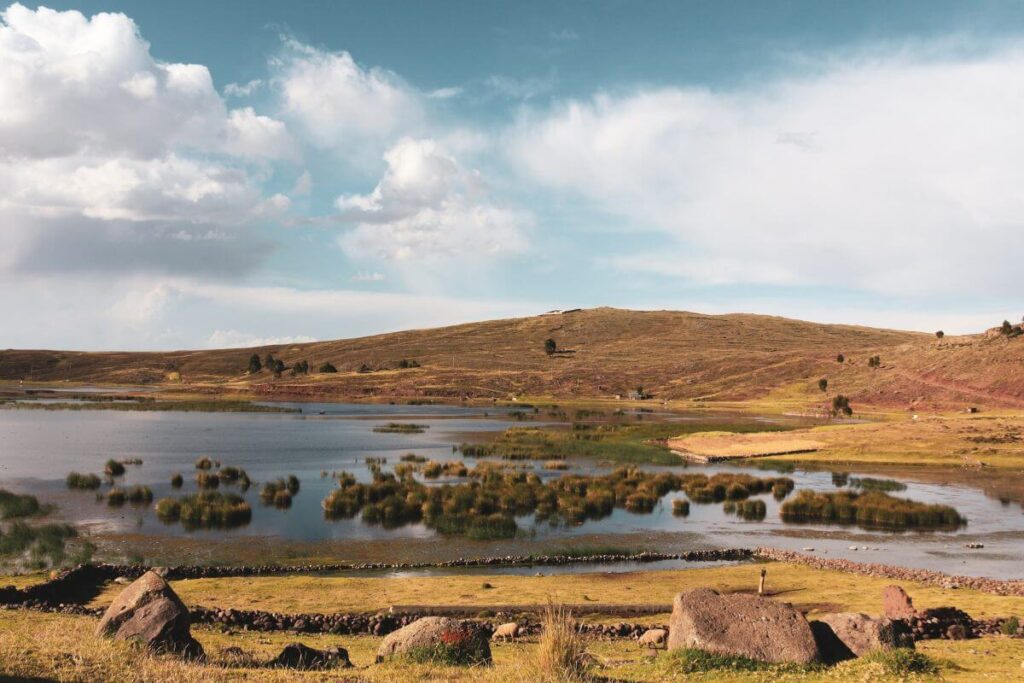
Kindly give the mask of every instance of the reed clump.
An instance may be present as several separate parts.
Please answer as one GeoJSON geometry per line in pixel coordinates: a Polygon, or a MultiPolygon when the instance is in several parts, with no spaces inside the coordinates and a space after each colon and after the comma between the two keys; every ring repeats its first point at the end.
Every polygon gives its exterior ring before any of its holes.
{"type": "Polygon", "coordinates": [[[66,477],[66,485],[68,489],[83,490],[95,490],[99,488],[101,484],[101,480],[98,475],[91,473],[83,474],[72,470],[66,477]]]}
{"type": "Polygon", "coordinates": [[[542,632],[538,642],[536,653],[536,665],[539,673],[544,680],[568,683],[588,681],[588,666],[590,658],[586,651],[585,644],[577,623],[570,610],[563,606],[549,603],[545,609],[541,621],[542,632]]]}
{"type": "Polygon", "coordinates": [[[185,496],[179,499],[165,498],[158,501],[155,507],[158,517],[165,523],[181,522],[186,529],[211,528],[232,528],[245,525],[251,520],[252,511],[248,503],[237,494],[214,491],[203,491],[196,494],[185,496]]]}
{"type": "Polygon", "coordinates": [[[818,522],[856,525],[867,528],[892,529],[944,529],[957,528],[966,524],[967,520],[955,509],[949,506],[923,503],[907,499],[894,497],[880,491],[854,492],[845,491],[822,493],[801,489],[794,498],[784,503],[781,509],[782,519],[787,522],[818,522]]]}

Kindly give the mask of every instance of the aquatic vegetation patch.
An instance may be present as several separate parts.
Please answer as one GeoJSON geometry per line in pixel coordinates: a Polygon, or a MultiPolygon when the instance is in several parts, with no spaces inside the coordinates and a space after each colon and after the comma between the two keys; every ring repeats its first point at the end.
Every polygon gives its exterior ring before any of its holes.
{"type": "Polygon", "coordinates": [[[36,497],[28,494],[16,494],[4,489],[0,489],[0,519],[10,519],[36,516],[47,513],[51,508],[45,505],[40,504],[36,497]]]}
{"type": "Polygon", "coordinates": [[[894,497],[880,491],[854,492],[843,491],[827,493],[800,490],[795,497],[782,505],[781,512],[782,519],[787,522],[816,522],[846,524],[854,524],[866,528],[893,529],[945,529],[958,528],[968,522],[951,506],[921,503],[913,500],[894,497]]]}
{"type": "Polygon", "coordinates": [[[213,472],[209,472],[201,469],[196,475],[196,482],[198,487],[205,490],[216,489],[220,486],[221,480],[219,474],[213,472]]]}
{"type": "MultiPolygon", "coordinates": [[[[679,474],[672,472],[649,472],[633,467],[621,467],[607,474],[596,476],[568,475],[544,482],[536,472],[482,463],[468,472],[467,481],[455,484],[429,485],[415,479],[408,468],[399,467],[395,473],[384,472],[378,467],[372,467],[372,483],[360,483],[349,473],[338,474],[338,487],[321,502],[327,518],[350,518],[359,515],[364,522],[389,528],[420,522],[442,534],[479,538],[509,538],[519,532],[515,517],[533,514],[534,521],[575,525],[609,516],[617,507],[639,514],[651,513],[666,494],[686,489],[705,490],[712,479],[702,474],[679,474]]],[[[712,488],[720,487],[723,501],[727,483],[746,482],[745,491],[769,492],[775,480],[762,480],[746,475],[715,475],[718,479],[712,488]]],[[[751,520],[765,507],[749,506],[751,520]]],[[[433,463],[441,471],[445,468],[439,463],[433,463]]],[[[688,513],[689,501],[682,501],[688,513]]]]}
{"type": "Polygon", "coordinates": [[[159,519],[166,523],[180,522],[186,529],[213,528],[232,528],[248,524],[251,519],[252,511],[250,506],[242,497],[232,493],[224,493],[217,491],[203,491],[196,494],[185,496],[179,499],[164,498],[157,502],[155,509],[159,519]]]}
{"type": "Polygon", "coordinates": [[[266,505],[273,505],[278,508],[282,509],[286,509],[290,507],[292,503],[292,497],[298,493],[300,489],[300,483],[297,477],[290,473],[286,478],[282,478],[264,483],[260,491],[260,499],[266,505]]]}
{"type": "Polygon", "coordinates": [[[90,473],[84,474],[75,471],[71,471],[67,476],[65,481],[67,488],[78,490],[95,490],[99,488],[101,484],[101,480],[98,475],[90,473]]]}
{"type": "Polygon", "coordinates": [[[121,462],[109,458],[105,464],[104,471],[107,476],[114,477],[125,475],[125,467],[121,462]]]}
{"type": "Polygon", "coordinates": [[[424,433],[429,427],[428,425],[409,423],[396,423],[392,422],[374,427],[372,431],[378,433],[391,433],[414,434],[424,433]]]}
{"type": "MultiPolygon", "coordinates": [[[[17,520],[5,529],[0,528],[0,556],[7,559],[27,556],[27,564],[33,568],[42,568],[48,565],[57,566],[65,560],[65,544],[68,539],[75,538],[78,534],[74,527],[66,524],[49,524],[38,526],[33,526],[17,520]]],[[[92,546],[86,543],[78,560],[86,561],[91,554],[92,546]]]]}
{"type": "Polygon", "coordinates": [[[856,488],[867,491],[881,491],[885,492],[896,491],[903,491],[907,489],[907,485],[899,481],[888,479],[882,479],[867,477],[860,478],[856,477],[849,477],[847,483],[852,488],[856,488]]]}

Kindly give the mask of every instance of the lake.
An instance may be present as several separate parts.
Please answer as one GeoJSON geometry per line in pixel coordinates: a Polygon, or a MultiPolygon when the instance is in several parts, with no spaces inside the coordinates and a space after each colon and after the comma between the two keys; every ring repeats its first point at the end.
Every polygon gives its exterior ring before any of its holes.
{"type": "MultiPolygon", "coordinates": [[[[388,530],[356,519],[325,520],[320,502],[337,484],[320,473],[347,470],[363,481],[371,479],[366,459],[383,459],[388,470],[410,451],[439,461],[461,458],[452,448],[473,436],[524,425],[509,414],[517,409],[437,405],[409,405],[274,403],[279,406],[301,409],[303,413],[204,413],[89,410],[0,410],[0,487],[33,494],[60,507],[56,514],[96,535],[132,534],[202,538],[275,537],[298,541],[431,538],[437,534],[419,523],[388,530]],[[202,455],[245,469],[256,483],[296,474],[302,486],[290,509],[282,510],[260,504],[258,484],[244,494],[254,510],[251,523],[233,530],[190,530],[160,522],[150,506],[112,508],[96,500],[94,492],[67,491],[63,480],[70,470],[101,473],[106,459],[142,458],[143,466],[129,466],[120,486],[147,485],[158,498],[195,491],[194,461],[202,455]],[[373,432],[374,428],[390,422],[414,422],[429,427],[419,434],[373,432]],[[172,474],[181,472],[186,484],[179,492],[169,485],[172,474]]],[[[988,495],[977,475],[967,484],[952,472],[942,475],[922,470],[897,477],[909,487],[892,495],[955,506],[970,521],[967,527],[952,531],[881,533],[831,525],[782,523],[772,495],[757,496],[768,505],[764,521],[746,521],[724,513],[721,504],[691,505],[688,518],[672,515],[672,500],[686,495],[670,492],[649,515],[616,509],[610,516],[575,526],[553,525],[524,516],[517,520],[526,537],[540,539],[604,535],[612,545],[616,536],[646,532],[687,535],[697,547],[752,547],[763,545],[798,550],[809,547],[828,556],[927,568],[949,572],[1007,578],[1020,577],[1019,561],[1024,554],[1024,517],[1020,504],[988,495]],[[965,549],[968,543],[984,543],[984,549],[965,549]]],[[[837,490],[829,471],[798,470],[783,474],[795,480],[796,489],[837,490]]],[[[696,472],[747,472],[759,477],[774,473],[745,465],[680,466],[669,469],[696,472]]],[[[651,417],[690,421],[763,423],[764,419],[663,414],[651,417]]],[[[611,469],[590,460],[570,460],[569,472],[595,474],[611,469]]],[[[541,463],[521,463],[549,479],[566,473],[541,470],[541,463]]],[[[998,472],[993,478],[1019,476],[998,472]]],[[[853,470],[850,476],[873,475],[853,470]]],[[[441,478],[438,483],[461,481],[441,478]]]]}

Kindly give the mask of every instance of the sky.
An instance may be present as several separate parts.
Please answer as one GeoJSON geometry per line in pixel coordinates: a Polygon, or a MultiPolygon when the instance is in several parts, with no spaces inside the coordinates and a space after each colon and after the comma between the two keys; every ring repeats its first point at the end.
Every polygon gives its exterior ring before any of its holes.
{"type": "Polygon", "coordinates": [[[1021,316],[1024,240],[1024,2],[845,2],[441,1],[145,2],[87,1],[5,5],[0,2],[0,348],[135,350],[234,347],[331,339],[593,306],[753,313],[953,334],[975,332],[1021,316]]]}

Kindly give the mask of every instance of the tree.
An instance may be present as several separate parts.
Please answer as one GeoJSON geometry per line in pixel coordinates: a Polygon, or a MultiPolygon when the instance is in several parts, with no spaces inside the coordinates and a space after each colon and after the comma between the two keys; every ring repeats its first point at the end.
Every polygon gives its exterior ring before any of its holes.
{"type": "Polygon", "coordinates": [[[555,353],[557,349],[557,345],[554,339],[548,338],[544,343],[544,349],[547,354],[551,355],[555,353]]]}
{"type": "Polygon", "coordinates": [[[818,380],[818,387],[821,392],[826,392],[828,387],[828,381],[825,377],[818,380]]]}
{"type": "Polygon", "coordinates": [[[1008,320],[1004,320],[1001,327],[1001,333],[1005,335],[1010,335],[1013,331],[1013,327],[1008,320]]]}
{"type": "Polygon", "coordinates": [[[358,369],[359,374],[360,373],[368,373],[372,372],[372,368],[368,365],[364,363],[363,365],[362,363],[358,369]]]}
{"type": "Polygon", "coordinates": [[[329,362],[324,362],[319,368],[318,373],[336,373],[338,372],[335,366],[329,362]]]}
{"type": "Polygon", "coordinates": [[[248,370],[250,374],[256,374],[262,370],[262,365],[259,358],[258,354],[253,353],[249,360],[248,370]]]}
{"type": "Polygon", "coordinates": [[[836,360],[837,362],[841,364],[845,362],[845,358],[843,354],[841,353],[837,355],[836,360]]]}
{"type": "Polygon", "coordinates": [[[876,368],[880,367],[881,363],[880,356],[876,355],[869,358],[868,361],[868,366],[872,368],[876,368]]]}
{"type": "Polygon", "coordinates": [[[849,399],[845,396],[840,394],[835,396],[832,400],[832,415],[835,416],[841,413],[846,416],[851,416],[853,413],[851,406],[850,408],[849,399]]]}
{"type": "Polygon", "coordinates": [[[937,339],[942,340],[944,337],[944,331],[940,330],[938,330],[935,334],[937,338],[937,339]]]}
{"type": "Polygon", "coordinates": [[[308,361],[304,360],[298,362],[294,364],[291,370],[291,374],[294,376],[308,374],[309,370],[309,366],[308,361]]]}
{"type": "Polygon", "coordinates": [[[275,359],[271,353],[267,353],[266,357],[265,357],[263,365],[269,370],[273,370],[275,363],[275,359]]]}
{"type": "Polygon", "coordinates": [[[273,368],[273,373],[275,377],[280,377],[282,372],[285,370],[285,365],[283,361],[279,359],[274,361],[273,368]]]}

